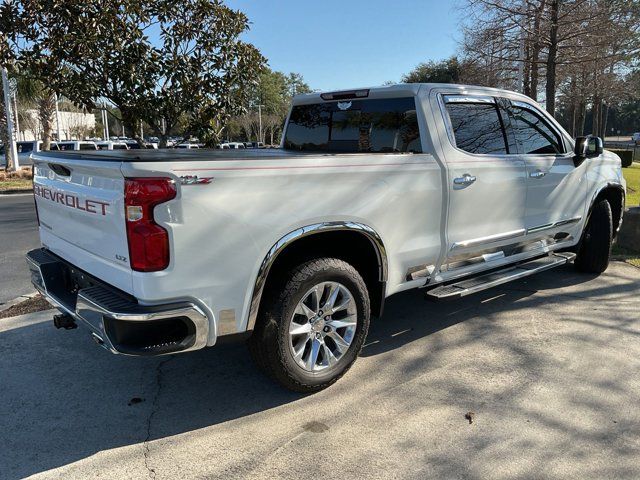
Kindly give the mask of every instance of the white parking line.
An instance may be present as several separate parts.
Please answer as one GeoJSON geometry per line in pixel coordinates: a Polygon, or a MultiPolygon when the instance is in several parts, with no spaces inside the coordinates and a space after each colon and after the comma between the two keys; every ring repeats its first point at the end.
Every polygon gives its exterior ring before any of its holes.
{"type": "Polygon", "coordinates": [[[29,196],[33,196],[33,193],[21,193],[17,194],[0,194],[0,198],[7,197],[12,197],[29,196]]]}

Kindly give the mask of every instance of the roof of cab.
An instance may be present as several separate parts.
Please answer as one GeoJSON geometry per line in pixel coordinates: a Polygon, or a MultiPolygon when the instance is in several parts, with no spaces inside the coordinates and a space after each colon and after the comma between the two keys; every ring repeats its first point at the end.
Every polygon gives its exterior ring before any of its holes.
{"type": "MultiPolygon", "coordinates": [[[[388,85],[371,87],[353,88],[330,91],[315,92],[306,94],[301,94],[294,97],[293,102],[294,105],[310,104],[326,101],[332,101],[332,99],[323,98],[323,95],[337,94],[349,92],[357,92],[368,91],[367,96],[362,98],[392,98],[414,96],[420,92],[427,94],[434,89],[444,89],[453,90],[460,93],[484,93],[490,95],[497,95],[531,101],[531,99],[519,93],[511,91],[489,87],[462,84],[440,83],[400,83],[388,85]]],[[[355,100],[359,97],[353,97],[355,100]]]]}

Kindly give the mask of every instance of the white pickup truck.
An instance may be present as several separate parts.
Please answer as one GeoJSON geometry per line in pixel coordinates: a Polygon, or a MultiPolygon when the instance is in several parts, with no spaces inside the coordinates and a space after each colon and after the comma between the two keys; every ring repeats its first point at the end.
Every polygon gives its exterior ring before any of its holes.
{"type": "Polygon", "coordinates": [[[237,334],[246,335],[252,356],[264,371],[290,389],[309,392],[328,386],[346,372],[362,348],[371,316],[381,316],[385,297],[408,289],[423,288],[429,299],[454,299],[572,261],[580,271],[599,273],[607,268],[611,245],[622,220],[626,192],[619,156],[603,150],[599,137],[571,138],[540,106],[523,95],[489,88],[435,84],[414,84],[296,96],[288,119],[281,149],[55,152],[35,154],[34,189],[42,248],[27,253],[34,286],[63,313],[55,318],[56,327],[74,328],[79,321],[89,327],[96,342],[113,352],[131,355],[156,355],[200,349],[237,334]]]}

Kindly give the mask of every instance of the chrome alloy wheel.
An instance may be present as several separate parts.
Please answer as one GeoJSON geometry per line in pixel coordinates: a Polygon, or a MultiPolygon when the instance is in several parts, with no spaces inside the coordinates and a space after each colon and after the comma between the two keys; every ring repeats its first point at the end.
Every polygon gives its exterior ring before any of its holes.
{"type": "Polygon", "coordinates": [[[334,367],[341,361],[353,341],[357,325],[357,308],[352,295],[346,287],[337,282],[322,282],[308,290],[296,307],[289,324],[289,347],[293,358],[300,367],[309,372],[318,373],[334,367]]]}

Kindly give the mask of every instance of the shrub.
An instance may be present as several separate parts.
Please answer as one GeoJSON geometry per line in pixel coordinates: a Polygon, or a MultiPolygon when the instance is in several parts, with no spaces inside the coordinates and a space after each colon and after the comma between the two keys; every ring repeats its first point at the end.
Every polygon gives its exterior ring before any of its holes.
{"type": "Polygon", "coordinates": [[[633,151],[629,150],[612,149],[608,150],[616,154],[621,158],[622,166],[624,168],[626,168],[632,165],[633,159],[633,151]]]}

